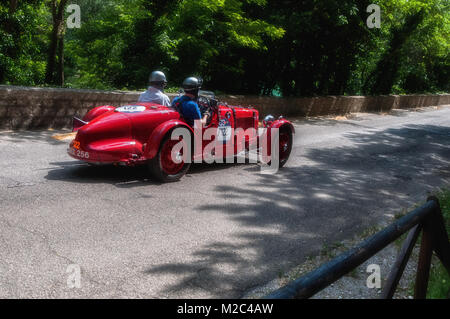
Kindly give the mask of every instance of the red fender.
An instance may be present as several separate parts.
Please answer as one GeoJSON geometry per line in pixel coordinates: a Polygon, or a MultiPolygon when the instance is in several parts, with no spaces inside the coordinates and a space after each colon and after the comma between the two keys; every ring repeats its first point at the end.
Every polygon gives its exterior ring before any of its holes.
{"type": "Polygon", "coordinates": [[[292,134],[295,134],[295,129],[291,122],[283,118],[281,119],[279,119],[273,122],[271,126],[268,128],[277,128],[281,129],[281,127],[286,126],[288,126],[290,129],[292,134]]]}
{"type": "Polygon", "coordinates": [[[82,127],[90,122],[94,119],[107,112],[111,111],[115,109],[115,107],[106,105],[107,106],[102,106],[96,107],[88,112],[83,118],[82,120],[76,117],[73,118],[73,130],[71,131],[75,132],[79,130],[82,127]]]}
{"type": "Polygon", "coordinates": [[[271,124],[272,125],[266,127],[267,129],[265,133],[268,136],[264,138],[264,137],[261,136],[261,140],[260,141],[266,140],[268,144],[264,147],[267,147],[267,155],[270,156],[271,154],[271,129],[276,128],[281,129],[285,127],[289,128],[292,134],[295,134],[295,129],[291,122],[283,118],[280,119],[276,120],[271,124]]]}
{"type": "Polygon", "coordinates": [[[179,120],[171,120],[161,124],[156,128],[153,131],[145,147],[144,156],[148,159],[154,158],[157,154],[162,140],[166,135],[169,132],[173,129],[179,127],[186,127],[194,136],[194,132],[192,128],[184,122],[179,120]]]}
{"type": "Polygon", "coordinates": [[[95,118],[105,113],[110,111],[115,110],[115,107],[107,105],[103,106],[100,106],[96,107],[91,110],[84,116],[82,120],[85,122],[89,122],[93,120],[95,118]]]}
{"type": "Polygon", "coordinates": [[[266,127],[267,129],[266,133],[270,145],[271,135],[271,129],[276,128],[280,129],[283,127],[288,127],[293,135],[294,133],[295,135],[295,129],[291,122],[283,118],[276,120],[270,124],[272,125],[266,127]]]}

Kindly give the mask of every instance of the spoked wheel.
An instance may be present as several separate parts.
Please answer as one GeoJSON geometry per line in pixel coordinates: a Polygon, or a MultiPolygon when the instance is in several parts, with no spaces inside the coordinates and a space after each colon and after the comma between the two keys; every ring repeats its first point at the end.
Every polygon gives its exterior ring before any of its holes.
{"type": "Polygon", "coordinates": [[[279,132],[279,161],[280,159],[279,166],[280,168],[284,166],[288,160],[292,149],[293,136],[290,130],[284,130],[279,132]]]}
{"type": "MultiPolygon", "coordinates": [[[[279,150],[279,163],[278,168],[282,168],[287,162],[290,156],[292,150],[293,140],[293,135],[290,129],[284,128],[285,129],[280,129],[278,138],[274,139],[275,144],[278,144],[279,150]]],[[[269,156],[271,153],[271,145],[270,140],[268,144],[269,150],[268,149],[269,156]]],[[[267,165],[271,166],[272,161],[268,161],[267,165]]]]}
{"type": "Polygon", "coordinates": [[[180,150],[172,154],[172,150],[174,150],[174,147],[182,140],[171,140],[169,133],[163,140],[161,144],[158,152],[156,156],[150,161],[149,166],[150,171],[153,176],[158,180],[162,182],[173,182],[177,181],[186,174],[190,167],[191,163],[185,163],[183,160],[183,149],[180,150]]]}

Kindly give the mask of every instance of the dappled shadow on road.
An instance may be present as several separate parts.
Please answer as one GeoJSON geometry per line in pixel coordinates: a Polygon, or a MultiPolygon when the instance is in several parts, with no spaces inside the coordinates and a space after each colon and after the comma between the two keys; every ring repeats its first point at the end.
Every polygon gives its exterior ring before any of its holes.
{"type": "MultiPolygon", "coordinates": [[[[304,261],[309,254],[316,254],[323,246],[353,236],[370,226],[388,220],[386,215],[399,213],[402,208],[411,206],[417,196],[423,196],[437,186],[450,182],[450,127],[427,125],[411,125],[406,127],[362,134],[350,133],[343,135],[349,143],[340,147],[303,149],[301,153],[294,153],[289,165],[275,176],[258,175],[257,181],[247,182],[243,181],[241,186],[220,185],[215,189],[227,205],[211,203],[196,208],[208,214],[224,215],[238,225],[231,235],[224,236],[223,240],[199,247],[189,258],[194,262],[156,265],[145,270],[148,276],[171,275],[178,279],[176,283],[166,286],[160,295],[179,296],[188,296],[196,291],[212,297],[240,297],[251,288],[276,278],[279,274],[304,261]]],[[[257,168],[252,166],[242,169],[257,173],[257,168]]]]}

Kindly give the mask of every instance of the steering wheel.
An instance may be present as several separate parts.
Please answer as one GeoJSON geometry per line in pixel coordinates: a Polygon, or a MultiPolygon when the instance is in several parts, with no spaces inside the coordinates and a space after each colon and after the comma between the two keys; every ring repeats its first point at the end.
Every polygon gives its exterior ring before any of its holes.
{"type": "Polygon", "coordinates": [[[209,114],[207,121],[207,124],[208,126],[212,119],[212,114],[213,112],[210,101],[207,97],[203,96],[198,96],[197,103],[199,107],[202,116],[202,118],[207,111],[209,114]]]}
{"type": "Polygon", "coordinates": [[[199,96],[197,100],[197,103],[199,107],[202,114],[202,116],[205,112],[210,111],[211,107],[210,103],[208,98],[203,96],[199,96]]]}

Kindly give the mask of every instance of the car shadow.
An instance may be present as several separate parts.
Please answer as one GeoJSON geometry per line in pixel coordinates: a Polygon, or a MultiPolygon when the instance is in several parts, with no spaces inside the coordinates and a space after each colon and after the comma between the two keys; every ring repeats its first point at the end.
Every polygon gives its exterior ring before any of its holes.
{"type": "Polygon", "coordinates": [[[45,177],[47,180],[56,181],[54,180],[76,183],[102,184],[103,183],[112,184],[117,187],[128,188],[135,186],[154,185],[158,185],[159,183],[150,179],[145,166],[125,167],[111,165],[91,166],[85,163],[78,161],[69,161],[65,162],[55,162],[49,163],[57,168],[50,169],[45,177]]]}
{"type": "Polygon", "coordinates": [[[187,173],[188,175],[192,174],[193,175],[200,174],[213,171],[218,171],[227,170],[231,168],[234,168],[242,166],[253,166],[256,164],[242,163],[214,163],[210,164],[204,163],[193,163],[187,173]]]}
{"type": "MultiPolygon", "coordinates": [[[[69,161],[65,162],[51,162],[50,165],[57,168],[50,169],[44,179],[55,181],[63,181],[75,183],[81,183],[100,184],[104,183],[111,184],[117,187],[124,188],[130,188],[138,186],[155,185],[161,185],[161,183],[155,180],[150,176],[147,165],[140,165],[132,167],[109,165],[104,165],[92,166],[86,163],[79,161],[69,161]]],[[[212,164],[200,163],[193,163],[186,175],[193,175],[200,174],[212,171],[218,171],[225,170],[242,165],[252,165],[250,164],[236,164],[216,163],[212,164]]]]}

